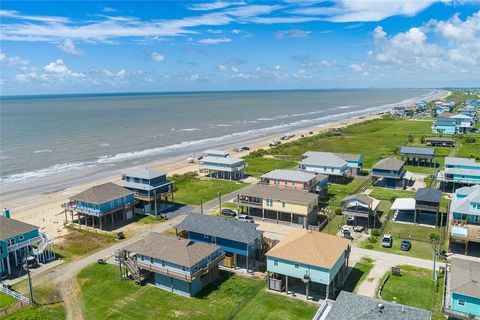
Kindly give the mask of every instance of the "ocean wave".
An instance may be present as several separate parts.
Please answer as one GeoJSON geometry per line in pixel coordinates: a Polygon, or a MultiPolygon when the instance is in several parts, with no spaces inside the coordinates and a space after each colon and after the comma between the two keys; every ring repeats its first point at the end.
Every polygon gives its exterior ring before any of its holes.
{"type": "Polygon", "coordinates": [[[218,124],[214,126],[218,127],[230,127],[233,125],[229,124],[218,124]]]}
{"type": "Polygon", "coordinates": [[[199,131],[202,129],[196,128],[186,128],[182,129],[177,130],[179,131],[189,132],[194,131],[199,131]]]}
{"type": "Polygon", "coordinates": [[[98,145],[102,147],[107,147],[111,145],[109,143],[102,142],[98,144],[98,145]]]}
{"type": "Polygon", "coordinates": [[[50,149],[39,149],[41,150],[37,150],[33,151],[34,154],[43,153],[50,153],[54,151],[50,149]]]}

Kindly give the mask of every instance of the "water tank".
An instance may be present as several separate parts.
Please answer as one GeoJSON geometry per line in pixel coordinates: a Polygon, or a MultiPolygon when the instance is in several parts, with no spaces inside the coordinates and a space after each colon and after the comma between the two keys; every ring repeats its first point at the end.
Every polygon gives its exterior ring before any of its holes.
{"type": "Polygon", "coordinates": [[[4,208],[3,211],[3,216],[7,218],[10,218],[10,213],[8,209],[6,208],[4,208]]]}

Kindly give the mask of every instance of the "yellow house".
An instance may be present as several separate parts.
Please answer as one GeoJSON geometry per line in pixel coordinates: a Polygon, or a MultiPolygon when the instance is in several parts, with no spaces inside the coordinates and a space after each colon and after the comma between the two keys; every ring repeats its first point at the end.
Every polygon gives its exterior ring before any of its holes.
{"type": "Polygon", "coordinates": [[[317,225],[318,220],[317,216],[318,208],[318,195],[300,190],[279,188],[266,185],[255,185],[250,188],[241,191],[236,200],[242,208],[247,210],[247,214],[269,220],[274,220],[277,222],[285,222],[304,225],[302,226],[313,225],[317,225]]]}

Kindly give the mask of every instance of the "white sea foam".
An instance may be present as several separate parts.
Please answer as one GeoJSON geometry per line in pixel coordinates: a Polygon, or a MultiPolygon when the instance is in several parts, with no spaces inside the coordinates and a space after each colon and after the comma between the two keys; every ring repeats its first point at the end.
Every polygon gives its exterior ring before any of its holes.
{"type": "Polygon", "coordinates": [[[102,142],[98,144],[98,145],[102,147],[107,147],[111,145],[109,143],[102,142]]]}
{"type": "Polygon", "coordinates": [[[186,128],[182,129],[179,129],[179,131],[191,132],[192,131],[199,131],[202,129],[196,128],[186,128]]]}
{"type": "Polygon", "coordinates": [[[50,149],[39,149],[41,150],[37,150],[33,151],[34,154],[43,153],[50,153],[54,151],[50,149]]]}

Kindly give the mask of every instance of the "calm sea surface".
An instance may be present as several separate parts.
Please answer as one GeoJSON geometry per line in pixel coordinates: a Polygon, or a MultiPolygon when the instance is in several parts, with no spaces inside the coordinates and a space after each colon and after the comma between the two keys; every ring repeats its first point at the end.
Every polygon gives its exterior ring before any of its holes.
{"type": "Polygon", "coordinates": [[[432,89],[394,89],[388,90],[337,90],[303,91],[181,93],[64,96],[54,97],[18,97],[1,99],[0,120],[0,176],[3,185],[94,168],[109,169],[160,159],[173,155],[198,152],[207,148],[292,130],[383,111],[399,104],[427,98],[440,92],[432,89]]]}

